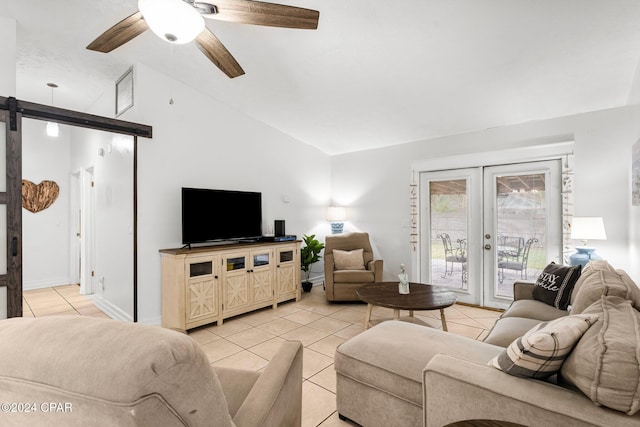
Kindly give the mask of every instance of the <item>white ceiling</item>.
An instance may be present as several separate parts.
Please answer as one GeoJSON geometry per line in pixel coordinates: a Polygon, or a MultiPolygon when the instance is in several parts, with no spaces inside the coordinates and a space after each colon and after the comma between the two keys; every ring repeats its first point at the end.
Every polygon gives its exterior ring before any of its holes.
{"type": "Polygon", "coordinates": [[[203,56],[193,43],[173,47],[173,61],[170,46],[149,31],[107,55],[86,50],[85,46],[112,25],[137,10],[137,0],[92,1],[88,0],[0,0],[0,14],[17,20],[17,98],[49,104],[51,94],[45,83],[56,81],[55,106],[83,111],[89,108],[124,71],[138,61],[171,76],[248,115],[331,155],[524,122],[626,105],[640,55],[640,1],[631,0],[285,0],[280,3],[320,10],[319,28],[315,31],[273,28],[207,20],[207,25],[236,58],[247,74],[229,80],[203,56]]]}

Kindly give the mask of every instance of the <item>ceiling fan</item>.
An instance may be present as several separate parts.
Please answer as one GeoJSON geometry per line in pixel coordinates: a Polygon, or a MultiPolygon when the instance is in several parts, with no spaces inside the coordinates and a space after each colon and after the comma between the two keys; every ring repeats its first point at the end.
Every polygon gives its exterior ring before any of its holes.
{"type": "Polygon", "coordinates": [[[319,15],[318,11],[285,5],[248,0],[211,0],[212,2],[200,2],[193,0],[138,0],[139,10],[111,27],[89,44],[86,49],[107,53],[126,43],[149,29],[161,38],[171,43],[182,44],[194,40],[204,55],[231,79],[244,74],[244,71],[235,59],[215,35],[205,26],[203,18],[257,25],[301,29],[317,29],[319,15]]]}

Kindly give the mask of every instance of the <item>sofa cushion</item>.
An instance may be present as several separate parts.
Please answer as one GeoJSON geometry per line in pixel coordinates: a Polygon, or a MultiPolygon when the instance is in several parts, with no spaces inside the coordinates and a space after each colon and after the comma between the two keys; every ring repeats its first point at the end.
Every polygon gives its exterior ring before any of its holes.
{"type": "Polygon", "coordinates": [[[489,364],[511,375],[522,377],[541,379],[547,378],[559,371],[563,362],[574,346],[591,325],[598,319],[598,315],[583,315],[566,316],[549,322],[540,323],[510,344],[502,353],[491,360],[489,364]]]}
{"type": "Polygon", "coordinates": [[[385,392],[404,400],[422,406],[422,371],[430,359],[438,353],[445,353],[464,359],[484,364],[501,352],[501,348],[432,328],[401,321],[386,321],[352,338],[338,347],[335,354],[335,370],[341,375],[346,376],[362,384],[385,392]]]}
{"type": "Polygon", "coordinates": [[[335,249],[333,252],[335,267],[336,270],[365,270],[364,262],[363,249],[359,249],[348,251],[335,249]]]}
{"type": "Polygon", "coordinates": [[[605,260],[594,260],[588,263],[575,286],[570,310],[571,314],[578,314],[598,300],[604,295],[611,296],[615,296],[632,301],[633,306],[637,309],[640,309],[640,290],[633,281],[624,271],[615,269],[605,260]]]}
{"type": "Polygon", "coordinates": [[[562,378],[574,385],[596,403],[632,415],[640,410],[640,312],[634,308],[631,301],[615,296],[601,296],[601,298],[583,311],[583,314],[597,314],[600,318],[584,335],[578,343],[561,368],[562,378]]]}
{"type": "Polygon", "coordinates": [[[496,322],[486,338],[485,337],[484,342],[487,343],[503,347],[503,348],[508,346],[516,339],[541,322],[539,321],[541,320],[522,317],[506,317],[500,319],[496,322]]]}
{"type": "Polygon", "coordinates": [[[334,283],[369,283],[374,282],[375,276],[374,271],[364,270],[342,270],[334,272],[334,283]]]}
{"type": "Polygon", "coordinates": [[[569,303],[571,293],[574,286],[580,276],[582,265],[572,266],[557,265],[553,262],[547,265],[536,281],[533,291],[533,295],[534,299],[541,301],[558,309],[566,310],[569,303]]]}
{"type": "Polygon", "coordinates": [[[512,317],[517,317],[535,319],[542,321],[554,320],[561,317],[569,315],[567,310],[560,310],[543,302],[531,299],[525,299],[513,301],[509,308],[502,314],[501,318],[512,317]]]}

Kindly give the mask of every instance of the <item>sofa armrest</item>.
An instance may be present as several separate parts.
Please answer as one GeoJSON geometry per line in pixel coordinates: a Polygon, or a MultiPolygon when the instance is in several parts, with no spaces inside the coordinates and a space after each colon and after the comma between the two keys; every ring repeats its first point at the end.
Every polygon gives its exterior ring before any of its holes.
{"type": "Polygon", "coordinates": [[[554,425],[572,426],[585,424],[627,426],[637,425],[640,419],[636,416],[630,417],[624,413],[597,406],[580,392],[567,389],[547,382],[512,376],[500,371],[493,367],[468,361],[443,354],[438,354],[432,358],[423,371],[424,424],[431,426],[443,426],[457,421],[479,419],[489,419],[507,421],[532,427],[554,425]]]}
{"type": "Polygon", "coordinates": [[[374,272],[374,276],[375,276],[374,282],[382,282],[383,274],[383,260],[379,259],[381,260],[373,260],[368,263],[367,268],[369,270],[374,272]]]}
{"type": "Polygon", "coordinates": [[[515,281],[513,285],[514,299],[515,300],[530,299],[534,299],[533,294],[533,290],[535,287],[535,282],[527,281],[515,281]]]}
{"type": "Polygon", "coordinates": [[[303,348],[299,341],[288,341],[283,343],[278,351],[272,358],[256,382],[233,418],[233,421],[237,427],[264,427],[301,426],[302,390],[302,370],[303,348]]]}

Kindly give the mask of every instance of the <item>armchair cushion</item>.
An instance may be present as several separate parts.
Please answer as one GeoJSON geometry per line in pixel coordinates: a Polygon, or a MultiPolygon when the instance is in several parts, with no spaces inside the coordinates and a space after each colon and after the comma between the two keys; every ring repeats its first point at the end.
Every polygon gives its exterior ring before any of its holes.
{"type": "Polygon", "coordinates": [[[558,372],[563,362],[578,341],[591,325],[598,319],[598,315],[577,315],[564,317],[548,322],[543,322],[531,329],[521,337],[512,342],[502,353],[491,360],[489,364],[511,375],[530,378],[544,379],[558,372]]]}
{"type": "Polygon", "coordinates": [[[572,266],[557,265],[553,262],[547,265],[536,281],[536,285],[533,291],[533,295],[534,299],[541,301],[558,309],[566,310],[569,304],[570,296],[575,284],[580,276],[582,265],[572,266]]]}
{"type": "Polygon", "coordinates": [[[374,272],[366,270],[339,270],[334,273],[334,281],[342,283],[374,283],[374,272]]]}
{"type": "Polygon", "coordinates": [[[334,249],[333,252],[335,267],[336,270],[363,270],[365,269],[363,253],[363,249],[358,249],[349,251],[334,249]]]}

